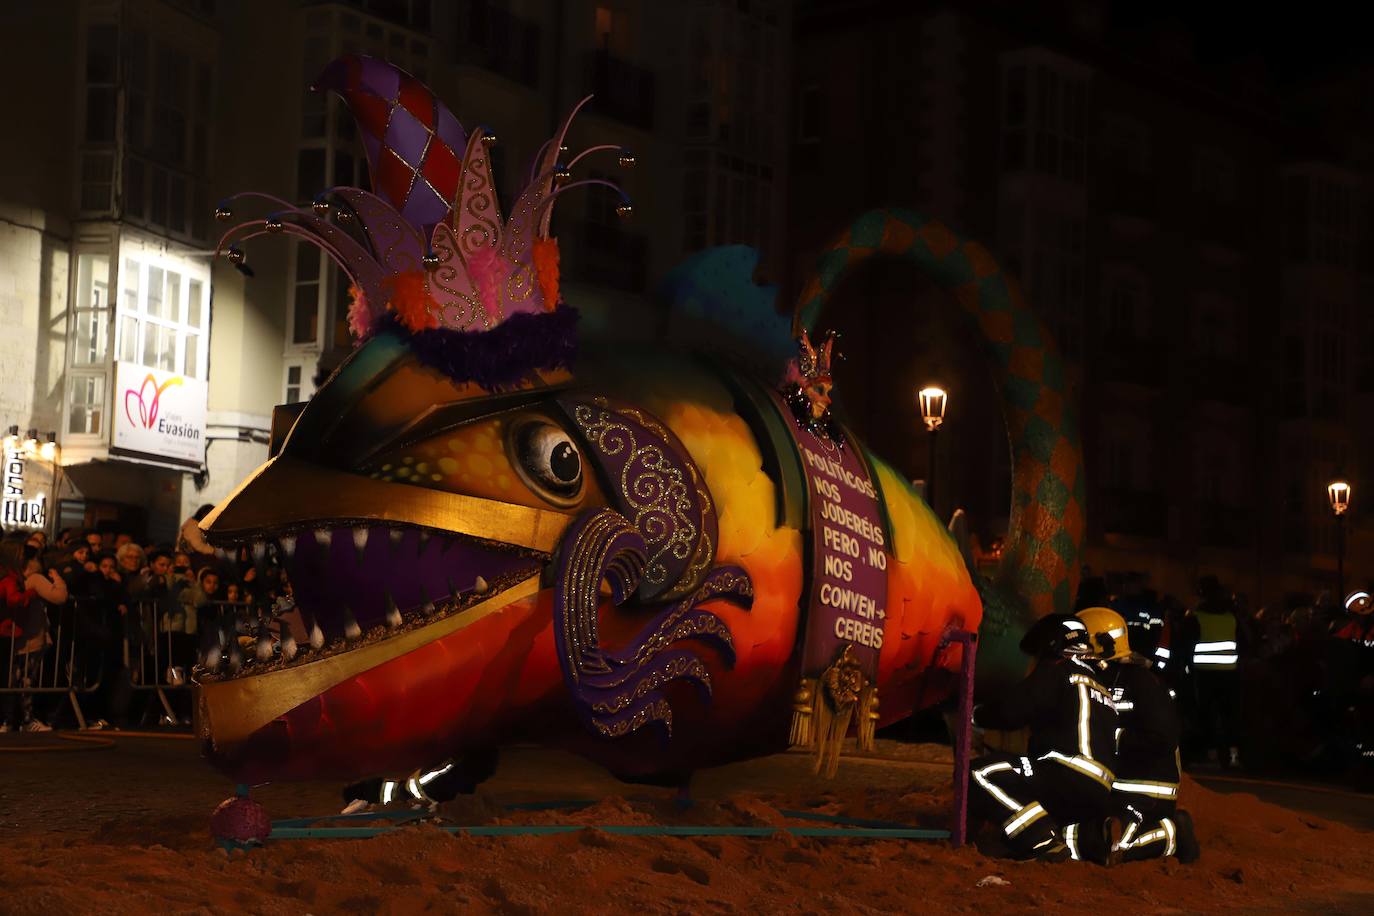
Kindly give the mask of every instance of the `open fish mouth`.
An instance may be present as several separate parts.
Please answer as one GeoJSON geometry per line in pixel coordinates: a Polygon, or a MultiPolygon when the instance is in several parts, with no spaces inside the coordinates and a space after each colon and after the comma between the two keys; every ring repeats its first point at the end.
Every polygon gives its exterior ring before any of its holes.
{"type": "Polygon", "coordinates": [[[257,563],[273,555],[290,581],[295,607],[273,620],[239,620],[226,645],[205,651],[195,674],[199,682],[213,682],[260,675],[372,645],[457,614],[538,574],[550,557],[540,552],[423,527],[371,521],[336,520],[272,532],[260,531],[255,539],[216,538],[211,542],[222,547],[249,547],[257,563]],[[252,647],[241,648],[233,635],[255,637],[252,647]]]}

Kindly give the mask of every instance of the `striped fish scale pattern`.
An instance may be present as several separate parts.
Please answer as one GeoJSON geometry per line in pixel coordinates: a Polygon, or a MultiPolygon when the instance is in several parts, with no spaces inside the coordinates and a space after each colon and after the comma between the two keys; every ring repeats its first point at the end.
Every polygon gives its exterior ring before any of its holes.
{"type": "Polygon", "coordinates": [[[864,213],[819,257],[817,270],[801,294],[797,310],[797,322],[811,330],[831,292],[849,269],[872,257],[900,258],[916,265],[956,299],[965,315],[976,323],[1002,395],[1013,460],[1012,502],[1007,550],[996,585],[1023,603],[1022,611],[1034,616],[1070,611],[1077,586],[1085,524],[1085,486],[1079,422],[1062,359],[1051,334],[1026,303],[1018,285],[1003,272],[990,252],[979,243],[962,238],[939,221],[905,209],[881,209],[864,213]]]}

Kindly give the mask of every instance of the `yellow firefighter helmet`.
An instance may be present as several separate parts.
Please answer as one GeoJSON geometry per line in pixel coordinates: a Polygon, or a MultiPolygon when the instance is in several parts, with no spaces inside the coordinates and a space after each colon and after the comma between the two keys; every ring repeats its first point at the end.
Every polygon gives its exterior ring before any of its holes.
{"type": "Polygon", "coordinates": [[[1128,639],[1127,625],[1123,617],[1114,610],[1104,607],[1090,607],[1077,612],[1077,617],[1083,622],[1087,629],[1095,650],[1095,657],[1107,660],[1114,660],[1124,658],[1132,653],[1128,639]]]}

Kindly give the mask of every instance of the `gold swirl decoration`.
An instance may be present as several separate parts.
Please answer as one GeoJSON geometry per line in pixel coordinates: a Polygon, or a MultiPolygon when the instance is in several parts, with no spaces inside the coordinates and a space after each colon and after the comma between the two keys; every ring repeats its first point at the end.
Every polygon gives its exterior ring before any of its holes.
{"type": "Polygon", "coordinates": [[[439,321],[444,327],[455,330],[466,330],[475,326],[487,327],[486,313],[479,300],[472,290],[466,271],[459,266],[463,261],[451,230],[443,223],[436,225],[432,238],[431,247],[440,264],[428,274],[428,282],[442,294],[434,297],[441,302],[439,321]]]}
{"type": "MultiPolygon", "coordinates": [[[[691,561],[677,585],[667,591],[662,597],[671,600],[687,594],[702,578],[711,567],[715,559],[715,545],[712,532],[716,529],[714,503],[703,477],[693,461],[687,460],[686,465],[691,477],[691,485],[696,494],[701,516],[701,535],[697,542],[691,561]]],[[[667,442],[677,442],[677,437],[655,417],[636,407],[618,404],[618,411],[667,442]]],[[[605,398],[596,399],[602,406],[606,406],[605,398]]]]}
{"type": "Polygon", "coordinates": [[[644,540],[650,552],[644,575],[646,581],[660,590],[667,584],[666,557],[684,561],[691,556],[698,540],[699,529],[693,517],[691,494],[683,469],[667,459],[659,444],[639,444],[634,430],[608,409],[579,405],[574,409],[574,418],[584,434],[605,457],[626,456],[617,482],[625,513],[644,540]]]}

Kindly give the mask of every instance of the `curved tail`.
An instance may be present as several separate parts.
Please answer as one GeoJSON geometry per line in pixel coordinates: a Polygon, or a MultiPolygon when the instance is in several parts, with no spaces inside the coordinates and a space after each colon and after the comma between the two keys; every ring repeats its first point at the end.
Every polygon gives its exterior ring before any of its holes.
{"type": "Polygon", "coordinates": [[[1049,612],[1069,612],[1077,586],[1085,521],[1085,488],[1079,423],[1059,351],[1048,330],[1028,307],[1017,284],[1005,275],[990,252],[979,243],[964,239],[938,221],[901,208],[866,211],[820,256],[816,272],[801,294],[794,318],[795,327],[811,329],[831,292],[848,270],[872,257],[900,258],[916,265],[953,296],[978,329],[1003,399],[1012,453],[1013,479],[1008,547],[992,590],[974,575],[985,600],[984,638],[997,637],[1049,612]]]}

